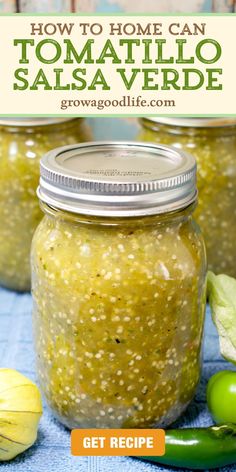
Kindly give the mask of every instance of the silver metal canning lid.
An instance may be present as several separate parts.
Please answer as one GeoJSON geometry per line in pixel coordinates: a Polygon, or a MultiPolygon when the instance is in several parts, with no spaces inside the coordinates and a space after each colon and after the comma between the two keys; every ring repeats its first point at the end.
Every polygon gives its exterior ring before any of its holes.
{"type": "Polygon", "coordinates": [[[160,124],[172,125],[173,126],[193,127],[202,128],[207,127],[211,128],[232,126],[236,125],[236,118],[218,117],[202,117],[196,118],[186,117],[144,117],[143,120],[160,124]]]}
{"type": "Polygon", "coordinates": [[[0,126],[9,126],[24,127],[28,127],[41,126],[53,124],[58,124],[73,120],[74,118],[52,118],[54,117],[48,118],[42,118],[44,117],[34,118],[29,117],[1,118],[0,116],[0,126]]]}
{"type": "Polygon", "coordinates": [[[170,147],[148,143],[122,142],[92,142],[58,148],[46,154],[41,160],[41,175],[38,196],[45,203],[52,207],[75,213],[89,215],[127,217],[164,213],[186,207],[196,199],[196,160],[190,155],[170,147]]]}

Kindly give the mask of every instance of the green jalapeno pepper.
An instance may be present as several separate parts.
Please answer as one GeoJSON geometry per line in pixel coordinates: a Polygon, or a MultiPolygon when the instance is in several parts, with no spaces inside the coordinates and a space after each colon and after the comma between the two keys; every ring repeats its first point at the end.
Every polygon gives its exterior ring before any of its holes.
{"type": "Polygon", "coordinates": [[[192,469],[200,469],[204,470],[213,468],[217,468],[236,463],[236,425],[230,423],[206,428],[190,428],[166,431],[166,450],[165,455],[160,457],[152,456],[143,456],[141,458],[154,462],[171,466],[192,469]]]}

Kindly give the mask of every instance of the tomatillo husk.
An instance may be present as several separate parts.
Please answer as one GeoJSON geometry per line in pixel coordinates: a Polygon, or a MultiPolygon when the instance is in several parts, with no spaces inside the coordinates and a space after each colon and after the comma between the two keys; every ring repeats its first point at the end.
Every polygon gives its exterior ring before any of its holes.
{"type": "Polygon", "coordinates": [[[37,437],[38,424],[42,413],[42,404],[41,395],[37,386],[30,380],[15,370],[2,368],[0,371],[0,461],[6,461],[12,459],[33,445],[37,437]]]}

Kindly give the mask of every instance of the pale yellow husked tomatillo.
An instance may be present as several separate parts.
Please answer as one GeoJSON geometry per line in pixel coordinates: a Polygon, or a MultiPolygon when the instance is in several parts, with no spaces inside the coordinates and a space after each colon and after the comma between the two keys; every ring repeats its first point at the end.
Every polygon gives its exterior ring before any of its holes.
{"type": "Polygon", "coordinates": [[[0,461],[10,460],[33,445],[37,437],[38,424],[42,413],[42,404],[40,391],[36,385],[30,380],[15,370],[3,368],[0,371],[0,461]]]}

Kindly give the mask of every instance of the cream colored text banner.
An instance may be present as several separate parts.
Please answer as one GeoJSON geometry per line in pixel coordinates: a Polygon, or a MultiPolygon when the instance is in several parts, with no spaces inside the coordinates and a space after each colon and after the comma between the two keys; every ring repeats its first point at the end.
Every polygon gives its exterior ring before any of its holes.
{"type": "Polygon", "coordinates": [[[229,15],[187,15],[183,16],[149,15],[145,16],[123,15],[106,16],[96,15],[36,15],[28,16],[18,15],[0,16],[1,39],[0,44],[0,115],[72,115],[79,116],[97,115],[236,115],[235,82],[233,73],[236,69],[234,49],[236,37],[236,14],[229,15]]]}

